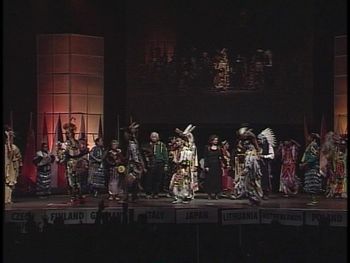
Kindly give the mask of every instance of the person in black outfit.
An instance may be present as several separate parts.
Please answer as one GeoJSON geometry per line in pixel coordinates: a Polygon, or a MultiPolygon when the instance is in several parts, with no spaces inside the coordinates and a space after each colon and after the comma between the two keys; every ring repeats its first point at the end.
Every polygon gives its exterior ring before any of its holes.
{"type": "Polygon", "coordinates": [[[209,139],[209,145],[206,147],[204,157],[204,168],[206,173],[205,184],[205,189],[208,195],[208,200],[213,198],[212,193],[215,199],[219,199],[219,193],[221,192],[222,178],[222,152],[219,145],[219,139],[217,135],[212,135],[209,139]]]}

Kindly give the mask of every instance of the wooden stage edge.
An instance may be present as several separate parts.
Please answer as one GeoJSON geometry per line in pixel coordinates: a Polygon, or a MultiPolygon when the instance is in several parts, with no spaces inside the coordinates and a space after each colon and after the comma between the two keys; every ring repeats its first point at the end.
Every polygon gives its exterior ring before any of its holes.
{"type": "Polygon", "coordinates": [[[84,204],[70,204],[68,195],[53,195],[44,199],[36,197],[25,197],[14,199],[15,203],[5,206],[5,223],[24,223],[31,217],[36,222],[41,223],[45,217],[51,224],[57,219],[63,219],[65,224],[95,224],[99,203],[103,200],[104,204],[103,214],[108,216],[118,218],[128,223],[137,222],[142,216],[143,222],[152,223],[174,223],[178,224],[187,223],[208,223],[224,225],[255,224],[270,224],[277,221],[281,224],[298,226],[303,225],[312,225],[317,226],[322,219],[326,220],[332,226],[347,227],[347,199],[328,199],[321,196],[318,204],[313,206],[306,205],[310,199],[304,194],[286,198],[278,194],[272,194],[268,200],[263,200],[260,206],[250,206],[248,200],[232,200],[225,198],[217,200],[207,200],[205,194],[200,193],[189,204],[172,204],[172,199],[161,195],[159,199],[146,199],[142,196],[134,203],[126,203],[107,200],[106,194],[97,199],[90,196],[86,197],[84,204]]]}

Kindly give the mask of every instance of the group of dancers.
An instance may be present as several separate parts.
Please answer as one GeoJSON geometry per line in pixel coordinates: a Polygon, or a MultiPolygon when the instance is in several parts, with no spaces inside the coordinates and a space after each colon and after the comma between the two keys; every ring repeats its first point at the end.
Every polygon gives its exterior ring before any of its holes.
{"type": "MultiPolygon", "coordinates": [[[[200,189],[200,179],[204,179],[203,189],[207,194],[207,199],[218,199],[223,197],[234,199],[248,198],[250,205],[258,205],[264,200],[268,200],[272,187],[271,161],[278,158],[281,163],[279,191],[286,197],[298,194],[301,182],[297,173],[298,169],[304,174],[303,190],[311,195],[310,206],[318,203],[317,197],[324,190],[327,197],[347,197],[346,180],[347,138],[331,132],[327,133],[321,145],[319,134],[310,133],[304,153],[299,161],[300,144],[292,139],[281,142],[277,146],[275,133],[268,127],[256,135],[247,127],[240,128],[236,133],[236,142],[231,152],[229,143],[225,140],[220,142],[218,135],[210,135],[203,157],[199,161],[193,131],[196,127],[190,124],[183,130],[176,128],[174,137],[166,144],[162,142],[157,132],[151,132],[148,142],[140,144],[138,140],[139,124],[134,122],[124,129],[124,137],[127,143],[126,152],[121,149],[117,140],[112,140],[106,150],[102,138],[95,138],[95,146],[90,151],[85,138],[75,139],[76,125],[70,122],[63,126],[66,137],[65,141],[57,143],[57,151],[53,153],[49,152],[47,143],[43,143],[33,160],[37,168],[36,194],[40,196],[51,195],[51,166],[54,161],[64,167],[71,202],[83,203],[87,192],[97,198],[107,190],[109,200],[128,201],[135,201],[140,198],[140,193],[144,191],[146,199],[157,199],[161,191],[165,189],[168,197],[172,199],[172,203],[189,203],[200,189]]],[[[13,143],[14,135],[12,129],[8,127],[5,130],[5,203],[12,203],[12,195],[22,163],[20,149],[13,143]]]]}

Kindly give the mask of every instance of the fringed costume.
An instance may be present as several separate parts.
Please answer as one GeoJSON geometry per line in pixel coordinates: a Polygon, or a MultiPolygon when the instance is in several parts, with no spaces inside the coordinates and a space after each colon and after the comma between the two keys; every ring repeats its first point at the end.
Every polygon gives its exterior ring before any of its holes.
{"type": "Polygon", "coordinates": [[[120,196],[124,194],[125,190],[125,174],[126,170],[125,163],[125,159],[122,154],[121,149],[118,148],[119,144],[116,140],[112,140],[111,149],[107,152],[106,159],[106,163],[108,168],[109,174],[108,190],[109,196],[109,200],[120,200],[120,196]]]}
{"type": "Polygon", "coordinates": [[[105,152],[103,147],[103,143],[101,138],[96,138],[95,141],[96,145],[92,148],[89,154],[89,180],[90,189],[94,196],[95,197],[96,197],[106,189],[106,184],[105,171],[104,164],[105,152]]]}
{"type": "Polygon", "coordinates": [[[227,141],[223,141],[222,144],[222,162],[223,166],[222,167],[222,189],[225,195],[227,196],[231,196],[234,186],[234,180],[232,176],[233,176],[231,155],[229,151],[229,145],[227,141]]]}
{"type": "Polygon", "coordinates": [[[36,194],[40,196],[43,196],[51,194],[51,164],[55,161],[55,157],[54,155],[49,153],[48,150],[47,144],[43,144],[42,148],[43,149],[37,152],[36,151],[36,156],[34,157],[33,162],[37,167],[37,173],[36,190],[36,194]]]}
{"type": "Polygon", "coordinates": [[[301,146],[292,140],[286,141],[279,146],[278,152],[281,157],[281,161],[280,184],[279,191],[283,193],[287,198],[290,193],[294,195],[298,193],[299,185],[299,180],[296,174],[296,166],[298,158],[298,148],[301,146]]]}
{"type": "Polygon", "coordinates": [[[79,179],[81,186],[81,190],[83,194],[85,194],[89,193],[89,186],[88,182],[89,170],[89,149],[88,149],[86,140],[80,139],[79,142],[80,157],[77,159],[77,163],[76,167],[77,175],[79,179]]]}
{"type": "Polygon", "coordinates": [[[138,198],[138,194],[143,188],[141,185],[141,181],[145,168],[144,160],[142,156],[137,138],[137,136],[139,125],[133,122],[125,130],[125,136],[128,143],[126,157],[127,161],[126,174],[126,201],[129,200],[129,192],[131,195],[132,201],[136,201],[138,198]]]}
{"type": "Polygon", "coordinates": [[[75,138],[76,125],[72,123],[66,123],[63,127],[66,132],[66,140],[63,144],[59,144],[57,150],[58,163],[64,163],[66,167],[65,172],[66,170],[66,177],[68,184],[68,191],[71,196],[71,201],[74,202],[78,200],[79,198],[81,202],[83,198],[81,190],[81,186],[80,179],[77,173],[77,166],[78,160],[81,155],[79,147],[79,142],[75,138]]]}
{"type": "Polygon", "coordinates": [[[316,199],[316,195],[320,193],[321,189],[321,177],[319,169],[319,145],[316,141],[319,139],[319,135],[314,133],[309,136],[311,137],[309,145],[306,148],[301,161],[301,166],[304,170],[304,192],[311,194],[311,202],[308,203],[308,205],[314,205],[318,203],[316,199]]]}

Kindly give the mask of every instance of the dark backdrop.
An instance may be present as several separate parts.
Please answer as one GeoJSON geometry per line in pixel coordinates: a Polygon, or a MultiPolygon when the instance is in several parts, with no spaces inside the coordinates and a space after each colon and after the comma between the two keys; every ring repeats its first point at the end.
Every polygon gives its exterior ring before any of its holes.
{"type": "Polygon", "coordinates": [[[145,134],[152,130],[161,130],[166,138],[178,126],[184,127],[189,121],[199,126],[196,131],[199,142],[204,143],[209,133],[218,133],[222,137],[229,137],[241,123],[246,122],[257,127],[272,126],[281,133],[280,137],[285,137],[289,131],[291,136],[300,136],[304,113],[308,118],[310,129],[319,130],[321,114],[325,113],[330,128],[333,121],[333,40],[335,35],[346,34],[346,0],[324,1],[313,0],[299,1],[211,1],[207,3],[200,1],[99,1],[95,0],[75,1],[34,0],[30,1],[6,0],[3,4],[4,24],[3,29],[3,116],[5,124],[9,122],[10,111],[13,111],[14,128],[17,133],[17,142],[23,149],[29,120],[29,111],[36,112],[36,35],[50,33],[71,33],[101,36],[105,37],[105,136],[107,140],[115,136],[116,114],[121,115],[121,125],[125,125],[131,115],[142,124],[145,134]],[[254,48],[259,45],[271,48],[274,53],[274,82],[260,93],[250,94],[234,94],[226,96],[178,97],[164,97],[156,94],[144,95],[132,94],[126,80],[126,64],[134,55],[145,25],[149,28],[162,24],[176,31],[179,48],[185,50],[192,45],[205,49],[221,46],[254,48]],[[244,9],[248,15],[248,22],[244,30],[237,26],[238,15],[244,9]]]}

